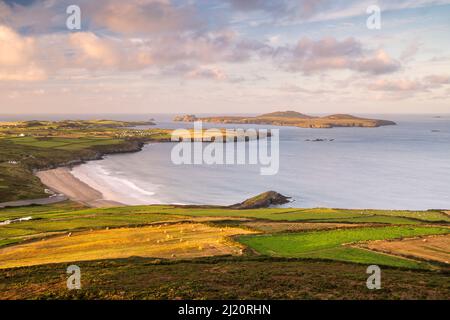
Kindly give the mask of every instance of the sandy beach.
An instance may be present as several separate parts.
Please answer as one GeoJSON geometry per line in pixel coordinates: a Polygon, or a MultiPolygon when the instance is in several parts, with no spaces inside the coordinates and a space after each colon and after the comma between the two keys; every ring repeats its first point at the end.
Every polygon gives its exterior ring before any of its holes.
{"type": "Polygon", "coordinates": [[[104,199],[103,194],[97,190],[94,189],[71,174],[70,169],[66,168],[59,168],[50,170],[41,171],[36,174],[40,179],[42,183],[55,192],[63,194],[73,201],[81,203],[90,207],[97,207],[95,208],[106,207],[121,206],[121,203],[104,199]]]}

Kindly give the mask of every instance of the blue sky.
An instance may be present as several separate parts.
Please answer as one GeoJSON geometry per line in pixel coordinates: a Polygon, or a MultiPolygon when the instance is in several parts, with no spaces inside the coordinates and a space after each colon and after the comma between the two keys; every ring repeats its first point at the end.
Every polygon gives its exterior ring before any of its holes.
{"type": "Polygon", "coordinates": [[[111,0],[90,1],[86,0],[8,0],[0,2],[0,113],[187,113],[255,113],[286,109],[312,113],[450,113],[450,0],[369,1],[281,0],[131,0],[127,1],[111,0]],[[81,8],[81,30],[68,30],[66,26],[66,7],[75,4],[81,8]],[[367,7],[377,5],[381,10],[381,30],[369,30],[366,25],[367,7]]]}

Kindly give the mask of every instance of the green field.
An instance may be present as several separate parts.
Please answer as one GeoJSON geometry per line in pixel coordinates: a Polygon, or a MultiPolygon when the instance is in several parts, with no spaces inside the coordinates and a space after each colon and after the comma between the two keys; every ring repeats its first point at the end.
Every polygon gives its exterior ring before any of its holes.
{"type": "Polygon", "coordinates": [[[142,209],[138,207],[132,210],[151,210],[154,212],[202,217],[210,216],[231,217],[239,217],[259,219],[265,219],[275,221],[301,221],[324,222],[380,223],[393,224],[416,224],[426,222],[435,222],[450,223],[450,217],[442,212],[438,211],[400,211],[378,210],[358,210],[317,208],[313,209],[284,208],[245,210],[222,209],[206,208],[183,208],[167,206],[155,206],[142,209]]]}
{"type": "Polygon", "coordinates": [[[95,139],[82,137],[78,138],[50,138],[24,137],[20,137],[18,138],[14,138],[6,139],[16,144],[26,146],[41,148],[49,148],[63,150],[80,150],[88,148],[92,146],[111,145],[123,143],[123,140],[118,139],[100,138],[95,139]]]}
{"type": "Polygon", "coordinates": [[[402,267],[417,268],[421,265],[415,261],[411,261],[373,252],[366,250],[344,246],[346,244],[352,244],[364,241],[398,239],[419,236],[441,234],[446,234],[450,233],[448,228],[425,227],[411,226],[393,227],[348,229],[325,231],[320,231],[295,234],[252,236],[244,236],[239,239],[242,243],[262,254],[271,256],[297,258],[314,258],[353,262],[369,264],[376,264],[402,267]]]}

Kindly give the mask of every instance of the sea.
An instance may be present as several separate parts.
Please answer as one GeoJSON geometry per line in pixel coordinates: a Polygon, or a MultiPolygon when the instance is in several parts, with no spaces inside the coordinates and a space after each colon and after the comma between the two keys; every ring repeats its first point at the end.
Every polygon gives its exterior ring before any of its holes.
{"type": "MultiPolygon", "coordinates": [[[[314,129],[249,125],[206,124],[205,128],[234,128],[279,129],[279,169],[276,175],[261,175],[261,164],[229,164],[225,165],[193,164],[177,164],[172,161],[171,153],[176,143],[149,143],[140,152],[105,156],[102,160],[88,162],[73,168],[72,172],[76,177],[102,192],[105,198],[130,205],[153,204],[197,204],[230,205],[269,190],[276,191],[293,199],[286,207],[318,208],[393,209],[420,210],[450,208],[450,115],[370,115],[361,116],[395,121],[398,125],[375,128],[348,128],[314,129]]],[[[155,119],[157,127],[175,129],[192,127],[192,123],[176,123],[171,121],[173,115],[156,114],[124,115],[38,115],[16,116],[0,115],[0,120],[24,120],[99,119],[142,120],[155,119]]]]}

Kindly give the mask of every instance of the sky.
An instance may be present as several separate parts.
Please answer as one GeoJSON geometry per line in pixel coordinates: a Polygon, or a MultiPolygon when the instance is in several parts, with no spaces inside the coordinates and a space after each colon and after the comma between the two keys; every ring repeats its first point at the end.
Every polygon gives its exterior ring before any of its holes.
{"type": "Polygon", "coordinates": [[[294,110],[306,113],[351,113],[356,114],[407,113],[450,113],[450,0],[184,0],[0,0],[0,114],[23,114],[56,113],[60,114],[115,113],[261,113],[279,110],[294,110]],[[65,22],[72,17],[65,11],[72,5],[78,6],[81,12],[80,29],[70,30],[65,22]],[[368,28],[367,21],[374,13],[366,10],[374,5],[380,8],[380,29],[368,28]]]}

